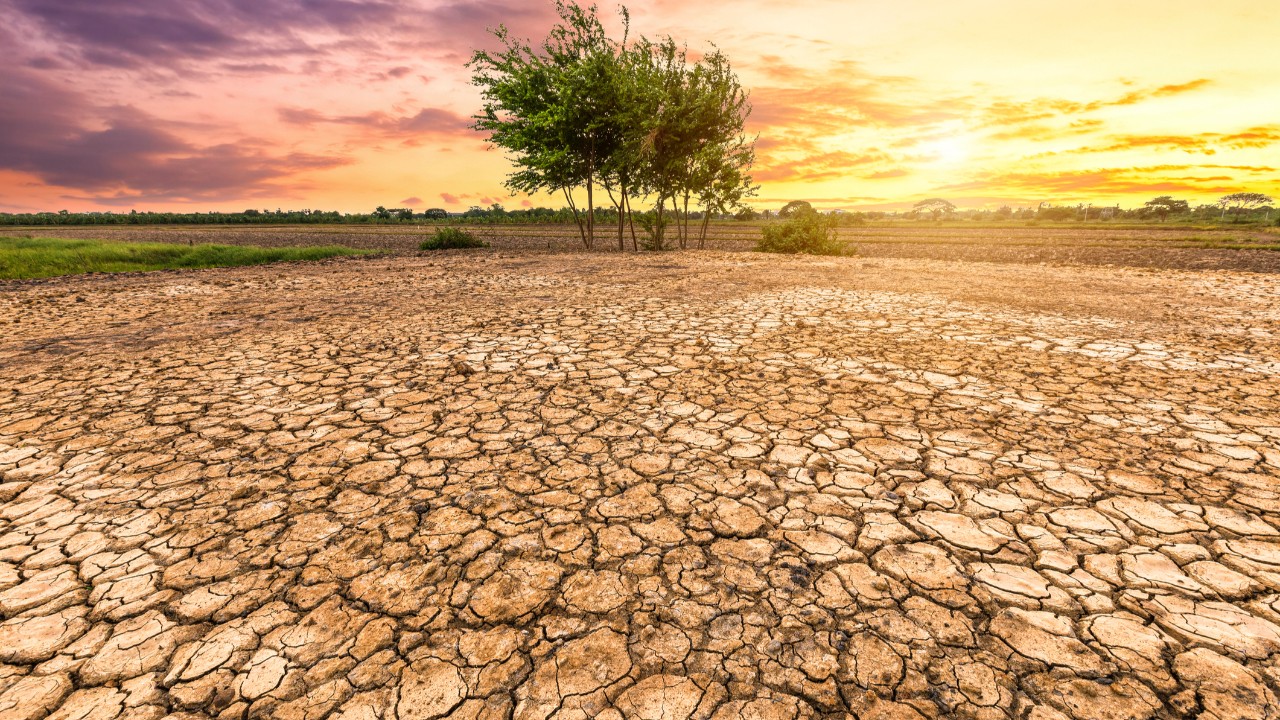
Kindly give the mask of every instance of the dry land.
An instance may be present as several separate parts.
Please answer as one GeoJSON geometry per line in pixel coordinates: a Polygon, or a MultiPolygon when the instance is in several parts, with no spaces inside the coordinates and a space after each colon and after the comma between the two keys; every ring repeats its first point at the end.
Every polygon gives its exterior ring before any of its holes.
{"type": "MultiPolygon", "coordinates": [[[[910,258],[1023,264],[1028,263],[1142,267],[1164,269],[1217,269],[1280,273],[1280,228],[1247,225],[1200,227],[1173,225],[1124,225],[1054,226],[1012,222],[984,225],[974,223],[938,224],[923,222],[895,222],[840,228],[840,237],[856,248],[860,256],[870,258],[910,258]]],[[[0,228],[0,237],[34,235],[41,237],[96,238],[135,242],[210,243],[272,247],[302,247],[332,245],[394,253],[414,253],[439,225],[387,225],[293,226],[125,226],[0,228]]],[[[578,229],[570,225],[461,225],[496,249],[528,251],[578,251],[582,246],[578,229]]],[[[710,226],[705,249],[750,250],[761,236],[760,223],[719,222],[710,226]]],[[[597,227],[595,246],[597,252],[617,251],[616,227],[597,227]]],[[[624,242],[630,251],[632,238],[624,232],[624,242]]]]}
{"type": "Polygon", "coordinates": [[[1168,268],[1270,261],[1277,253],[1162,247],[1180,259],[1157,269],[1148,238],[1102,248],[1144,259],[1103,267],[1079,239],[1075,264],[1044,265],[1021,229],[1014,240],[864,244],[863,258],[817,259],[720,252],[630,256],[498,250],[0,283],[0,718],[624,718],[1016,718],[1020,720],[1280,717],[1280,275],[1168,268]],[[899,246],[991,255],[998,263],[874,250],[899,246]]]}

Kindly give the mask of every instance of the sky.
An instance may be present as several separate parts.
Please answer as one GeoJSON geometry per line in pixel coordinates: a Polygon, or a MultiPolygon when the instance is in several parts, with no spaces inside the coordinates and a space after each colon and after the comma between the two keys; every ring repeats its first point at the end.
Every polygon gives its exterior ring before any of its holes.
{"type": "MultiPolygon", "coordinates": [[[[716,45],[728,55],[752,97],[749,133],[758,136],[758,209],[802,198],[823,209],[892,209],[937,196],[968,208],[1087,203],[1133,207],[1159,194],[1205,203],[1229,192],[1251,191],[1280,196],[1280,5],[1273,0],[1104,0],[718,0],[654,0],[630,3],[633,34],[675,36],[695,52],[716,45]]],[[[495,46],[487,29],[504,23],[515,35],[540,40],[555,18],[551,0],[0,0],[0,48],[0,211],[317,209],[364,213],[377,206],[462,210],[473,205],[560,206],[557,198],[512,196],[502,186],[510,161],[467,126],[480,101],[465,65],[473,50],[495,46]]],[[[616,4],[601,2],[600,11],[615,26],[616,4]]]]}

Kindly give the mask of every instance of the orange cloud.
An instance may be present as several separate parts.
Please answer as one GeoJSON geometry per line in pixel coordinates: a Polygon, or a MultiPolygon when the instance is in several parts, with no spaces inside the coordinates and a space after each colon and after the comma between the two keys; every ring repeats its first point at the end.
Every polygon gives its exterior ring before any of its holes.
{"type": "Polygon", "coordinates": [[[1115,168],[1080,171],[1013,172],[987,174],[973,180],[943,186],[946,191],[996,191],[1033,192],[1055,196],[1065,195],[1073,197],[1179,192],[1201,194],[1214,194],[1230,192],[1238,188],[1230,185],[1205,185],[1205,181],[1217,181],[1231,178],[1143,178],[1134,176],[1143,174],[1143,168],[1115,168]]]}
{"type": "Polygon", "coordinates": [[[808,180],[845,177],[852,168],[887,160],[886,156],[879,153],[857,154],[844,151],[837,151],[802,157],[794,160],[766,164],[755,171],[754,177],[758,182],[808,180]]]}
{"type": "Polygon", "coordinates": [[[1116,136],[1113,143],[1105,146],[1080,148],[1074,151],[1083,153],[1120,151],[1142,148],[1151,148],[1200,153],[1207,155],[1213,155],[1224,149],[1241,149],[1266,147],[1280,142],[1280,125],[1254,127],[1243,131],[1232,133],[1200,133],[1193,135],[1147,135],[1116,136]]]}

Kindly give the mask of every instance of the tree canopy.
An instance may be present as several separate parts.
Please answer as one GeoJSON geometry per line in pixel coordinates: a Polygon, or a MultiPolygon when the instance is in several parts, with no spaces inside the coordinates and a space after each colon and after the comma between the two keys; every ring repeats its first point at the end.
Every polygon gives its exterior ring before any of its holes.
{"type": "Polygon", "coordinates": [[[1172,213],[1185,213],[1190,212],[1190,208],[1189,203],[1185,200],[1176,200],[1167,195],[1157,197],[1144,203],[1144,208],[1148,211],[1158,216],[1162,220],[1172,213]]]}
{"type": "Polygon", "coordinates": [[[1262,193],[1250,192],[1238,192],[1223,196],[1217,201],[1217,205],[1222,208],[1222,218],[1230,210],[1234,215],[1241,212],[1270,205],[1273,201],[1271,197],[1262,193]]]}
{"type": "Polygon", "coordinates": [[[913,206],[915,211],[920,212],[929,212],[935,220],[945,214],[955,212],[956,208],[954,204],[947,200],[942,198],[930,198],[918,202],[913,206]]]}
{"type": "Polygon", "coordinates": [[[780,209],[778,213],[778,217],[783,218],[789,218],[799,215],[816,213],[816,211],[809,202],[802,200],[796,200],[789,202],[780,209]]]}
{"type": "Polygon", "coordinates": [[[558,22],[538,47],[512,37],[504,26],[492,31],[503,47],[500,51],[476,51],[468,64],[484,101],[481,111],[473,117],[475,130],[488,133],[490,143],[509,152],[516,167],[505,183],[513,192],[561,192],[575,215],[585,248],[594,244],[596,189],[603,188],[617,211],[619,248],[625,248],[625,226],[630,223],[633,248],[637,243],[630,201],[650,200],[657,216],[648,226],[649,246],[666,247],[667,212],[673,217],[682,248],[690,242],[690,202],[704,209],[698,244],[704,243],[709,215],[737,210],[756,190],[749,173],[754,161],[754,140],[745,136],[744,125],[750,111],[748,98],[726,56],[714,49],[695,63],[673,38],[630,40],[629,12],[621,8],[622,38],[610,39],[594,5],[584,8],[557,0],[558,22]],[[573,193],[585,190],[587,204],[580,212],[573,193]]]}

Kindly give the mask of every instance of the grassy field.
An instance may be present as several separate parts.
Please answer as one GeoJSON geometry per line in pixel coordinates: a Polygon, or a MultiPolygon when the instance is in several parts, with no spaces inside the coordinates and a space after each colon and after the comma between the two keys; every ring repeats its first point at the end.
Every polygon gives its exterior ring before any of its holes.
{"type": "Polygon", "coordinates": [[[45,238],[0,238],[0,279],[28,279],[97,272],[116,272],[205,268],[256,265],[285,261],[315,260],[344,255],[366,254],[371,251],[334,246],[286,247],[231,246],[214,244],[186,245],[159,243],[126,243],[87,239],[45,238]]]}

